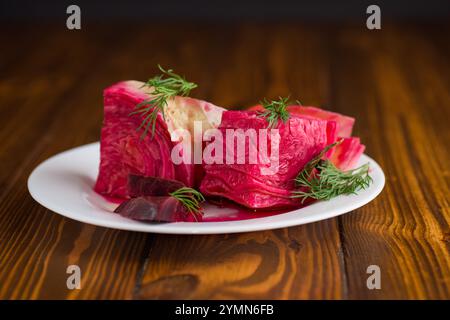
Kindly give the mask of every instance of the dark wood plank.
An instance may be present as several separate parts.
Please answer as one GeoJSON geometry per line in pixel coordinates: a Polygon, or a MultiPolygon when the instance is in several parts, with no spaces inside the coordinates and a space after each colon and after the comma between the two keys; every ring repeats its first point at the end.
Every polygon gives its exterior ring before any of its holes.
{"type": "Polygon", "coordinates": [[[429,298],[449,299],[450,295],[449,186],[448,162],[450,95],[448,44],[440,36],[450,26],[385,25],[381,32],[372,32],[356,27],[331,26],[327,27],[293,24],[190,25],[184,24],[91,27],[79,33],[57,28],[0,30],[0,35],[12,44],[0,52],[0,163],[0,298],[138,299],[171,298],[253,298],[300,299],[429,298]],[[367,153],[381,164],[387,176],[387,185],[380,197],[368,205],[342,217],[307,225],[272,231],[216,236],[182,236],[150,235],[94,227],[69,220],[50,212],[33,201],[26,190],[26,178],[39,162],[60,151],[98,139],[102,115],[101,90],[116,81],[127,79],[145,79],[153,74],[157,63],[171,67],[201,85],[192,95],[231,108],[245,107],[262,99],[291,94],[292,98],[354,116],[357,120],[355,132],[367,146],[367,153]],[[66,288],[66,266],[78,263],[83,273],[82,290],[70,291],[66,288]],[[380,265],[382,273],[382,290],[368,290],[366,268],[372,264],[380,265]],[[28,46],[34,48],[33,54],[24,51],[28,46]]]}
{"type": "Polygon", "coordinates": [[[357,130],[367,146],[367,153],[375,158],[385,170],[387,182],[384,192],[373,203],[340,218],[344,239],[345,257],[350,298],[403,299],[448,299],[450,295],[449,231],[448,176],[446,179],[449,139],[446,121],[449,117],[449,88],[440,72],[435,59],[436,55],[423,37],[407,29],[399,29],[391,25],[379,33],[369,33],[358,30],[342,30],[336,40],[334,66],[332,70],[335,102],[340,111],[354,114],[358,120],[357,130]],[[369,265],[379,265],[382,273],[382,290],[368,290],[366,286],[366,270],[369,265]]]}
{"type": "MultiPolygon", "coordinates": [[[[105,55],[104,48],[110,41],[107,28],[94,37],[77,36],[78,40],[71,39],[67,42],[57,37],[52,38],[56,43],[52,46],[62,51],[50,54],[64,57],[64,52],[71,49],[78,62],[64,61],[57,63],[46,72],[47,63],[53,65],[42,53],[42,60],[32,59],[33,68],[24,67],[25,71],[39,72],[40,65],[48,78],[43,78],[50,83],[52,75],[66,78],[66,87],[48,86],[28,97],[29,103],[23,105],[12,117],[17,125],[23,119],[22,115],[30,115],[29,123],[28,130],[17,130],[15,137],[14,149],[1,154],[11,163],[15,161],[18,166],[12,177],[6,175],[5,188],[1,197],[0,233],[2,237],[1,248],[0,295],[4,298],[128,298],[132,297],[146,242],[147,235],[93,227],[68,220],[50,212],[33,201],[26,190],[26,179],[33,167],[56,152],[97,139],[102,116],[101,88],[114,81],[115,76],[120,79],[128,61],[124,60],[130,37],[116,32],[117,44],[108,46],[112,50],[105,55]],[[82,271],[82,290],[69,291],[66,286],[66,269],[69,264],[78,264],[82,271]],[[39,101],[45,101],[40,108],[35,107],[39,101]],[[25,157],[17,162],[16,154],[25,157]],[[85,71],[88,75],[77,72],[77,68],[85,71]],[[38,136],[38,143],[33,146],[33,142],[38,136]]],[[[133,29],[128,31],[136,36],[136,43],[130,46],[131,50],[140,51],[144,33],[133,29]]],[[[28,75],[19,72],[15,74],[20,81],[24,81],[28,75]]],[[[20,96],[23,89],[18,85],[13,95],[20,96]]]]}
{"type": "Polygon", "coordinates": [[[152,245],[142,285],[136,298],[157,299],[275,299],[338,298],[342,295],[340,267],[336,246],[338,238],[335,220],[328,221],[306,226],[269,231],[229,235],[205,236],[156,236],[152,245]]]}
{"type": "MultiPolygon", "coordinates": [[[[65,219],[50,212],[33,201],[26,190],[26,180],[29,173],[39,162],[60,151],[98,139],[102,118],[102,89],[113,83],[125,79],[144,79],[155,71],[155,64],[174,65],[180,55],[189,54],[188,49],[174,45],[179,28],[175,26],[167,28],[168,34],[137,27],[113,29],[109,26],[104,28],[97,28],[88,33],[71,33],[67,31],[51,31],[40,41],[47,45],[32,56],[24,56],[21,63],[7,74],[1,83],[6,89],[0,97],[9,116],[1,119],[7,128],[1,131],[6,142],[2,145],[1,156],[7,170],[2,171],[1,181],[5,186],[1,192],[1,214],[0,220],[1,248],[0,296],[4,298],[110,298],[132,298],[144,255],[148,249],[147,240],[149,235],[93,227],[65,219]],[[69,291],[66,287],[66,266],[73,263],[78,264],[83,274],[81,291],[69,291]],[[20,123],[21,125],[13,137],[9,133],[20,123]],[[152,46],[153,42],[158,44],[157,49],[152,46]],[[58,49],[49,52],[48,47],[58,49]],[[16,104],[19,108],[7,108],[16,104]]],[[[199,28],[191,28],[185,31],[187,37],[196,33],[199,28]]]]}

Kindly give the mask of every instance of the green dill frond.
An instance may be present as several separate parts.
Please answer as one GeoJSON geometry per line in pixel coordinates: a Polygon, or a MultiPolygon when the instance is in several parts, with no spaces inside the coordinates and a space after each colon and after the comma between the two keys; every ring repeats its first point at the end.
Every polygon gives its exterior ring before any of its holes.
{"type": "Polygon", "coordinates": [[[373,181],[369,174],[369,163],[365,164],[355,169],[346,171],[342,171],[335,167],[327,158],[326,160],[320,160],[315,168],[318,172],[308,173],[307,170],[302,170],[295,180],[296,186],[305,188],[304,191],[300,190],[293,191],[292,197],[302,199],[302,203],[308,198],[319,200],[328,200],[341,195],[345,195],[356,194],[356,192],[362,189],[366,189],[373,181]]]}
{"type": "Polygon", "coordinates": [[[335,166],[329,159],[322,159],[327,152],[332,148],[340,144],[344,140],[340,140],[327,146],[315,157],[307,163],[295,179],[295,183],[298,189],[292,192],[292,198],[298,198],[302,199],[302,203],[308,198],[319,200],[328,200],[337,196],[342,195],[356,194],[357,190],[366,189],[372,181],[372,179],[369,174],[369,163],[354,169],[346,171],[342,171],[335,166]]]}
{"type": "Polygon", "coordinates": [[[343,139],[339,140],[334,143],[327,146],[316,156],[305,165],[302,171],[299,175],[303,175],[310,176],[312,172],[317,166],[325,154],[332,148],[342,143],[343,139]]]}
{"type": "Polygon", "coordinates": [[[289,113],[286,108],[289,103],[289,97],[285,98],[279,97],[279,100],[269,101],[265,99],[259,103],[264,107],[265,111],[258,111],[258,116],[266,118],[268,124],[268,128],[273,128],[277,126],[279,120],[285,123],[289,118],[289,113]]]}
{"type": "Polygon", "coordinates": [[[187,187],[183,187],[169,194],[171,196],[175,198],[182,203],[182,205],[186,208],[188,212],[195,216],[202,213],[201,202],[204,202],[205,200],[204,196],[198,191],[192,188],[187,187]]]}
{"type": "Polygon", "coordinates": [[[144,101],[135,106],[135,110],[129,115],[140,114],[143,116],[143,120],[141,124],[137,129],[138,131],[144,129],[140,139],[145,137],[150,127],[152,130],[152,137],[154,136],[157,116],[160,111],[164,119],[164,109],[167,105],[169,99],[177,96],[188,96],[191,90],[196,88],[197,84],[188,81],[183,77],[174,73],[171,69],[167,70],[163,69],[159,64],[158,67],[162,73],[162,74],[149,79],[142,87],[146,86],[154,90],[150,93],[152,98],[144,101]]]}

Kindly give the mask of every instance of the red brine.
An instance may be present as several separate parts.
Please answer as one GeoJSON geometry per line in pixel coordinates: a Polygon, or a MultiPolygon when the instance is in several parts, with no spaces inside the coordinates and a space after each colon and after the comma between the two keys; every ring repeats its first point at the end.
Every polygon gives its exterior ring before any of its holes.
{"type": "Polygon", "coordinates": [[[185,186],[182,182],[175,180],[166,179],[158,177],[148,177],[130,174],[128,178],[128,193],[130,197],[149,196],[167,196],[171,193],[185,186]]]}
{"type": "Polygon", "coordinates": [[[142,196],[126,200],[117,207],[114,212],[119,214],[122,216],[135,220],[147,222],[177,222],[181,221],[192,222],[196,222],[201,221],[202,217],[201,214],[195,214],[187,211],[183,205],[175,198],[170,196],[142,196]]]}

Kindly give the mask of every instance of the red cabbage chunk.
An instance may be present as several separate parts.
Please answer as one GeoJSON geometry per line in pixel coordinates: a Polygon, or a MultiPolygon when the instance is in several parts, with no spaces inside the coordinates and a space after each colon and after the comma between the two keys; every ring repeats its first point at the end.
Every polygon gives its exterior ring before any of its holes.
{"type": "Polygon", "coordinates": [[[343,138],[341,143],[336,147],[334,152],[331,156],[330,159],[334,165],[338,168],[342,170],[349,170],[357,167],[358,161],[360,157],[363,153],[365,149],[364,145],[360,143],[360,138],[356,137],[351,137],[347,138],[343,138]]]}
{"type": "Polygon", "coordinates": [[[170,196],[144,196],[140,197],[134,198],[125,201],[116,208],[114,212],[120,214],[121,216],[135,220],[146,222],[179,222],[183,221],[188,222],[196,222],[201,221],[202,215],[188,212],[179,200],[170,196]]]}
{"type": "MultiPolygon", "coordinates": [[[[271,164],[265,164],[260,162],[256,164],[249,164],[248,155],[250,149],[246,146],[245,151],[247,160],[245,164],[238,164],[236,160],[237,155],[235,151],[233,164],[226,164],[226,152],[223,153],[223,164],[204,164],[205,176],[200,186],[200,190],[204,195],[224,197],[252,209],[298,207],[299,201],[291,198],[291,192],[295,188],[294,179],[307,163],[322,150],[329,142],[329,136],[335,136],[335,134],[327,131],[332,129],[325,120],[308,119],[292,115],[286,123],[279,122],[278,127],[280,137],[279,144],[279,163],[275,169],[276,173],[267,175],[267,169],[271,164]]],[[[225,111],[222,116],[222,121],[219,129],[225,138],[227,129],[255,129],[258,133],[260,129],[266,129],[268,125],[266,119],[259,117],[256,112],[248,111],[225,111]]],[[[224,137],[225,150],[231,148],[224,137]]],[[[270,133],[267,140],[268,150],[271,143],[270,133]]]]}
{"type": "MultiPolygon", "coordinates": [[[[365,150],[365,146],[360,143],[360,139],[357,137],[351,137],[355,119],[351,117],[337,113],[310,106],[291,105],[291,106],[286,107],[290,114],[294,114],[298,116],[310,119],[319,119],[328,121],[329,130],[328,137],[328,145],[333,143],[338,140],[344,140],[340,144],[330,150],[326,153],[326,157],[329,158],[336,167],[342,170],[354,169],[357,165],[360,157],[365,150]]],[[[264,108],[260,105],[255,105],[247,110],[256,110],[260,111],[264,108]]]]}
{"type": "Polygon", "coordinates": [[[353,127],[355,120],[354,118],[337,113],[310,106],[303,106],[294,105],[286,107],[290,114],[295,114],[304,117],[314,119],[319,119],[336,122],[337,128],[337,136],[342,137],[350,137],[352,133],[353,127]]]}
{"type": "Polygon", "coordinates": [[[156,120],[156,126],[154,136],[150,132],[141,140],[142,131],[135,131],[143,121],[142,114],[129,115],[138,104],[150,98],[151,89],[143,86],[143,82],[133,81],[126,81],[115,84],[104,91],[104,119],[101,133],[100,162],[99,174],[94,189],[104,196],[120,198],[129,198],[127,183],[129,174],[158,177],[169,179],[179,180],[187,186],[194,186],[196,179],[196,169],[194,164],[183,163],[176,165],[171,161],[171,151],[173,146],[179,142],[171,142],[171,133],[179,129],[193,130],[192,125],[193,121],[202,121],[204,130],[219,125],[223,109],[207,102],[186,97],[175,97],[167,101],[165,108],[165,119],[160,112],[156,120]]]}
{"type": "MultiPolygon", "coordinates": [[[[294,114],[305,118],[314,119],[318,119],[330,121],[334,121],[336,125],[337,136],[342,137],[351,137],[353,127],[355,120],[354,118],[348,116],[311,106],[291,105],[287,107],[287,110],[290,114],[294,114]]],[[[256,105],[247,109],[249,110],[260,111],[264,110],[263,109],[262,105],[256,105]]]]}
{"type": "Polygon", "coordinates": [[[157,177],[148,177],[130,174],[128,178],[128,193],[131,198],[142,196],[167,196],[171,193],[185,186],[182,182],[175,180],[166,179],[157,177]]]}
{"type": "Polygon", "coordinates": [[[288,109],[291,114],[295,114],[299,116],[325,120],[336,123],[337,140],[342,140],[342,143],[338,144],[336,147],[331,149],[326,155],[336,167],[342,170],[349,170],[356,167],[359,159],[365,149],[364,145],[360,143],[360,139],[357,137],[351,137],[352,132],[355,119],[348,116],[314,107],[294,106],[289,106],[288,109]]]}
{"type": "Polygon", "coordinates": [[[355,120],[354,118],[348,116],[314,107],[300,106],[293,105],[288,107],[288,111],[293,114],[314,119],[321,119],[336,123],[337,140],[342,140],[342,142],[330,150],[326,155],[336,167],[342,170],[349,170],[356,167],[359,159],[365,149],[364,145],[360,143],[360,139],[357,137],[351,137],[352,132],[355,120]]]}

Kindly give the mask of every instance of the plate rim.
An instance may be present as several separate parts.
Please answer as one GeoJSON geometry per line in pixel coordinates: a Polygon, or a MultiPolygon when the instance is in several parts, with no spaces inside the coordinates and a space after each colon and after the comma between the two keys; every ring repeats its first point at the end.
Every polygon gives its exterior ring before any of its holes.
{"type": "MultiPolygon", "coordinates": [[[[100,151],[100,143],[98,141],[69,149],[56,154],[43,161],[33,169],[27,180],[28,191],[34,200],[44,207],[53,212],[73,220],[92,225],[127,231],[166,234],[224,234],[239,233],[278,229],[311,223],[329,219],[335,217],[351,212],[367,204],[375,199],[382,191],[385,185],[385,175],[380,165],[370,157],[365,154],[361,155],[365,162],[370,161],[372,170],[377,170],[379,174],[379,179],[377,184],[372,184],[372,188],[376,188],[370,193],[370,196],[360,199],[356,198],[344,207],[339,207],[311,217],[301,217],[290,219],[293,215],[297,215],[306,209],[311,208],[323,202],[317,202],[305,207],[293,210],[283,214],[251,219],[235,221],[203,222],[205,223],[189,222],[179,222],[159,224],[151,224],[132,220],[124,218],[123,223],[115,220],[100,219],[95,216],[82,216],[68,212],[70,211],[42,200],[38,193],[33,186],[34,180],[36,176],[45,166],[59,158],[75,152],[80,152],[84,149],[96,148],[100,151]],[[273,219],[281,215],[289,219],[273,219]]],[[[104,210],[104,212],[111,213],[104,210]]]]}

